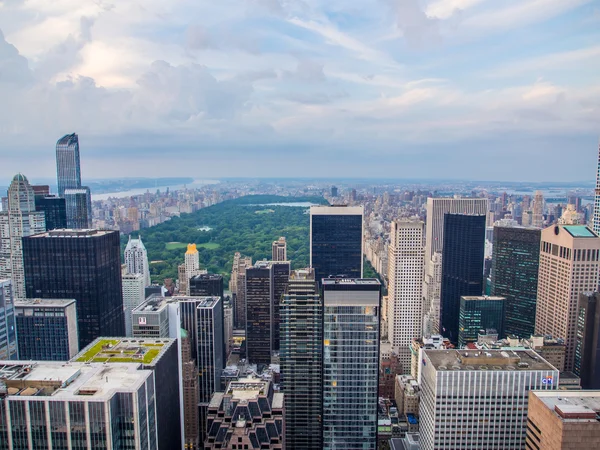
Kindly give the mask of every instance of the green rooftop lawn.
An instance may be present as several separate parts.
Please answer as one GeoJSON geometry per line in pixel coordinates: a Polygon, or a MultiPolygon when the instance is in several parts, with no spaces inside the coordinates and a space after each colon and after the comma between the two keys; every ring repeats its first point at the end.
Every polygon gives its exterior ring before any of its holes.
{"type": "Polygon", "coordinates": [[[83,354],[77,361],[80,362],[113,362],[132,363],[141,362],[145,364],[151,363],[160,352],[165,344],[159,343],[145,343],[141,346],[146,347],[146,351],[141,358],[135,358],[136,351],[126,350],[122,351],[114,348],[121,340],[107,340],[100,341],[83,354]],[[102,349],[109,344],[113,347],[102,349]]]}
{"type": "Polygon", "coordinates": [[[107,340],[102,340],[97,343],[93,346],[80,357],[77,361],[80,362],[86,362],[90,360],[95,357],[98,353],[102,352],[104,345],[110,345],[114,346],[120,342],[119,340],[115,340],[105,339],[107,340]]]}

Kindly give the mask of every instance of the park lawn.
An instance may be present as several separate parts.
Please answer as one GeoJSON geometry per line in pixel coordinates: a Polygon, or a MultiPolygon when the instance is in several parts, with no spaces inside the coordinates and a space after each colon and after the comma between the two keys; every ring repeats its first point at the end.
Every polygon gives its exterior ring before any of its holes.
{"type": "Polygon", "coordinates": [[[207,242],[209,243],[198,244],[197,247],[200,247],[205,248],[211,250],[218,249],[220,246],[220,244],[211,242],[207,242]]]}
{"type": "Polygon", "coordinates": [[[168,250],[183,249],[187,249],[187,243],[177,242],[169,242],[165,244],[165,249],[168,250]]]}

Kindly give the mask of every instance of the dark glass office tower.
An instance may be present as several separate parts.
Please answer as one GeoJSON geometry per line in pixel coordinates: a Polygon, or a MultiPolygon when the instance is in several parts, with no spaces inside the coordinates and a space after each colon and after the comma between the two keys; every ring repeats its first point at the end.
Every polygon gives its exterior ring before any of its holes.
{"type": "Polygon", "coordinates": [[[27,298],[72,298],[76,300],[79,340],[79,348],[83,348],[96,338],[102,336],[125,336],[125,329],[122,294],[120,247],[119,233],[115,231],[101,230],[55,230],[23,238],[23,251],[25,267],[26,293],[27,298]]]}
{"type": "Polygon", "coordinates": [[[280,358],[282,382],[285,399],[286,447],[310,450],[318,450],[322,449],[321,430],[322,400],[321,394],[322,386],[322,355],[323,333],[322,321],[323,307],[313,269],[291,271],[288,286],[281,303],[281,339],[280,358]]]}
{"type": "Polygon", "coordinates": [[[361,278],[363,271],[362,237],[363,233],[363,207],[331,206],[313,206],[310,210],[310,265],[314,269],[316,279],[320,284],[322,278],[332,277],[361,278]]]}
{"type": "Polygon", "coordinates": [[[273,351],[280,351],[280,306],[283,296],[286,291],[290,274],[290,262],[271,262],[272,291],[271,304],[271,346],[273,351]]]}
{"type": "Polygon", "coordinates": [[[92,216],[91,195],[88,186],[75,189],[65,189],[64,195],[66,204],[67,222],[67,227],[73,229],[88,229],[92,227],[92,216]]]}
{"type": "Polygon", "coordinates": [[[45,212],[46,229],[50,230],[67,228],[66,206],[65,199],[51,195],[35,195],[35,205],[36,211],[45,212]]]}
{"type": "Polygon", "coordinates": [[[481,215],[444,214],[444,236],[442,260],[442,271],[440,325],[440,333],[454,344],[458,343],[460,296],[481,296],[483,292],[483,272],[486,217],[481,215]]]}
{"type": "Polygon", "coordinates": [[[600,389],[600,293],[585,293],[579,295],[579,302],[577,322],[576,341],[574,364],[574,373],[581,378],[581,387],[584,389],[600,389]]]}
{"type": "Polygon", "coordinates": [[[17,334],[14,313],[14,300],[12,292],[12,283],[10,279],[0,280],[0,360],[18,360],[17,334]]]}
{"type": "Polygon", "coordinates": [[[57,177],[58,187],[58,193],[60,197],[64,197],[65,189],[81,188],[80,160],[78,135],[74,133],[69,135],[64,136],[57,141],[56,148],[57,177]]]}
{"type": "Polygon", "coordinates": [[[224,292],[223,276],[216,274],[201,274],[192,277],[189,282],[190,296],[217,296],[223,298],[224,292]]]}
{"type": "Polygon", "coordinates": [[[505,334],[528,338],[534,333],[535,323],[539,263],[541,230],[532,228],[514,227],[495,227],[494,231],[491,282],[491,295],[505,297],[506,299],[505,334]]]}
{"type": "Polygon", "coordinates": [[[460,300],[459,325],[458,345],[461,349],[468,343],[473,342],[477,342],[480,331],[486,332],[490,330],[495,330],[499,336],[503,336],[505,307],[506,298],[502,297],[482,296],[462,296],[460,300]]]}
{"type": "Polygon", "coordinates": [[[381,285],[377,279],[345,279],[326,279],[322,281],[324,314],[323,315],[323,449],[330,450],[340,449],[351,450],[376,450],[377,444],[379,354],[380,295],[381,285]]]}

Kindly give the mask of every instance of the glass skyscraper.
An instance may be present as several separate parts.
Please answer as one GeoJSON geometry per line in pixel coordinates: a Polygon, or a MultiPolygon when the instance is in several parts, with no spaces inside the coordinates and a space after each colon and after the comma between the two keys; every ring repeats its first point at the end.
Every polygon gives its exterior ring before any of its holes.
{"type": "Polygon", "coordinates": [[[11,280],[0,280],[0,360],[16,360],[18,355],[16,327],[15,325],[13,299],[12,292],[12,284],[11,280]]]}
{"type": "Polygon", "coordinates": [[[58,193],[60,197],[64,197],[65,190],[70,189],[81,188],[80,157],[78,135],[74,133],[62,137],[57,141],[56,148],[57,177],[58,187],[58,193]]]}
{"type": "Polygon", "coordinates": [[[321,430],[322,399],[321,394],[322,381],[323,307],[313,269],[295,270],[290,275],[286,292],[281,303],[281,339],[280,358],[282,382],[285,399],[286,443],[287,447],[309,450],[318,450],[322,449],[321,430]]]}
{"type": "Polygon", "coordinates": [[[377,433],[378,399],[380,299],[381,283],[375,279],[330,279],[323,280],[323,306],[324,310],[323,329],[323,449],[372,450],[377,449],[377,433]]]}
{"type": "Polygon", "coordinates": [[[495,227],[493,234],[493,248],[491,282],[491,296],[506,297],[506,312],[504,330],[506,335],[515,335],[521,338],[528,338],[534,333],[536,309],[541,232],[539,229],[519,227],[495,227]]]}
{"type": "Polygon", "coordinates": [[[310,266],[314,269],[316,280],[320,283],[322,278],[333,277],[361,278],[363,273],[363,257],[362,248],[363,226],[363,207],[331,206],[313,206],[310,210],[310,266]]]}
{"type": "Polygon", "coordinates": [[[478,215],[444,214],[444,239],[442,259],[441,312],[440,333],[454,344],[458,343],[460,296],[480,296],[483,292],[483,274],[485,235],[486,216],[478,215]]]}
{"type": "Polygon", "coordinates": [[[120,247],[119,232],[104,230],[56,230],[23,238],[23,249],[27,298],[75,298],[78,320],[79,348],[83,348],[99,336],[125,336],[125,328],[122,291],[120,247]]]}
{"type": "Polygon", "coordinates": [[[504,323],[505,305],[506,299],[502,297],[478,296],[462,296],[460,300],[459,325],[458,345],[462,349],[468,342],[477,342],[479,333],[482,329],[485,333],[489,330],[496,330],[499,336],[503,336],[504,323]]]}
{"type": "Polygon", "coordinates": [[[39,212],[43,212],[45,216],[46,230],[50,230],[67,228],[66,203],[64,198],[51,195],[39,195],[35,194],[35,209],[39,212]]]}

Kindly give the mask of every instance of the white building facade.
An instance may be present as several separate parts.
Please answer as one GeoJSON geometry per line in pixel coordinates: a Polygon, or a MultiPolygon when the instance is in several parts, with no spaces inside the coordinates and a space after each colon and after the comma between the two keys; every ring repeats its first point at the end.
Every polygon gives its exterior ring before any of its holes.
{"type": "Polygon", "coordinates": [[[144,282],[144,287],[149,286],[151,283],[147,251],[142,241],[141,237],[138,239],[132,239],[130,237],[124,253],[125,264],[127,267],[127,271],[131,274],[142,274],[144,282]]]}

